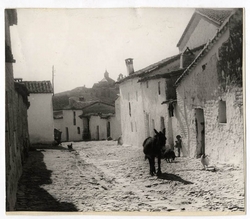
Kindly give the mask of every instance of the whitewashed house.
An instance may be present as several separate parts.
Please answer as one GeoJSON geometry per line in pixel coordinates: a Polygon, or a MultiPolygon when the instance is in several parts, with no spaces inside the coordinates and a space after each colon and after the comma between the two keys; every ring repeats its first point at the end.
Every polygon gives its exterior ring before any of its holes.
{"type": "Polygon", "coordinates": [[[102,140],[111,139],[116,140],[121,135],[119,125],[119,116],[120,115],[116,116],[115,111],[115,106],[111,104],[99,101],[95,102],[82,108],[82,115],[80,115],[80,119],[81,117],[83,121],[84,130],[84,134],[87,139],[85,140],[102,140]]]}
{"type": "Polygon", "coordinates": [[[69,102],[68,106],[61,108],[63,109],[58,109],[54,111],[54,121],[55,129],[60,130],[61,132],[61,141],[63,142],[76,141],[88,140],[88,138],[84,133],[84,124],[87,125],[85,121],[85,124],[82,119],[81,120],[80,115],[82,115],[82,108],[91,104],[95,102],[96,101],[84,101],[81,97],[79,98],[75,97],[71,97],[70,99],[69,97],[69,102]]]}
{"type": "Polygon", "coordinates": [[[133,60],[129,59],[125,60],[128,72],[128,76],[118,81],[120,89],[121,117],[121,125],[123,140],[124,144],[137,145],[141,145],[146,138],[154,135],[154,129],[159,131],[166,127],[167,144],[173,149],[175,138],[175,134],[177,135],[172,126],[174,126],[177,122],[176,116],[173,112],[176,102],[176,94],[174,84],[177,78],[182,74],[186,67],[195,57],[203,47],[200,46],[191,50],[187,49],[183,52],[184,56],[180,54],[164,59],[145,68],[135,72],[133,70],[133,60]]]}
{"type": "Polygon", "coordinates": [[[30,142],[32,144],[42,143],[43,144],[51,144],[54,140],[54,133],[53,112],[52,101],[53,89],[50,81],[23,81],[19,83],[24,84],[27,88],[30,94],[28,99],[30,103],[30,106],[28,110],[28,126],[29,130],[30,142]]]}
{"type": "Polygon", "coordinates": [[[187,47],[192,47],[197,40],[202,44],[206,42],[205,46],[201,52],[178,79],[176,82],[177,100],[177,105],[176,110],[180,117],[176,128],[180,133],[183,139],[183,143],[190,157],[198,157],[203,153],[208,154],[213,161],[223,161],[231,163],[242,163],[244,146],[244,128],[243,105],[242,80],[242,44],[243,40],[242,29],[242,10],[225,10],[199,9],[194,14],[178,44],[180,51],[187,47]],[[211,33],[213,28],[215,35],[207,35],[207,29],[211,33]],[[197,35],[198,32],[204,34],[197,35]],[[196,22],[197,18],[199,22],[196,22]]]}

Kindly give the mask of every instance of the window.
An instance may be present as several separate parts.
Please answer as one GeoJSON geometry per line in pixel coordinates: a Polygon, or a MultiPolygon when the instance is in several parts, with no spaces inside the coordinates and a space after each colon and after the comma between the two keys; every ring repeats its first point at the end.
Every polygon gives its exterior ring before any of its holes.
{"type": "Polygon", "coordinates": [[[138,102],[138,91],[136,91],[136,99],[138,102]]]}
{"type": "Polygon", "coordinates": [[[148,81],[146,81],[146,86],[148,89],[148,81]]]}
{"type": "Polygon", "coordinates": [[[160,96],[161,92],[160,81],[159,83],[158,81],[158,93],[160,96]]]}
{"type": "Polygon", "coordinates": [[[163,130],[165,128],[165,124],[164,117],[161,117],[160,120],[161,127],[160,130],[163,130]]]}
{"type": "Polygon", "coordinates": [[[171,102],[170,101],[168,109],[169,111],[169,117],[174,117],[174,104],[175,103],[171,102]]]}
{"type": "Polygon", "coordinates": [[[76,112],[73,112],[73,125],[76,125],[76,112]]]}
{"type": "Polygon", "coordinates": [[[153,118],[152,121],[152,130],[155,129],[155,122],[153,118]]]}
{"type": "Polygon", "coordinates": [[[129,114],[131,117],[131,105],[129,101],[129,114]]]}
{"type": "Polygon", "coordinates": [[[80,134],[80,127],[77,127],[77,133],[80,134]]]}
{"type": "Polygon", "coordinates": [[[131,132],[133,132],[133,123],[131,121],[131,132]]]}
{"type": "Polygon", "coordinates": [[[218,117],[219,123],[227,123],[226,108],[226,101],[221,101],[223,100],[219,101],[219,110],[218,114],[219,113],[218,117]]]}

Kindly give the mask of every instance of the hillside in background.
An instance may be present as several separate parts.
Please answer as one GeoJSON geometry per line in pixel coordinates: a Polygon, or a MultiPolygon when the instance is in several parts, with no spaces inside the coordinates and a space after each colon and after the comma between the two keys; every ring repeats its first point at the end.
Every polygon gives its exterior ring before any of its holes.
{"type": "Polygon", "coordinates": [[[88,101],[86,102],[93,101],[100,101],[113,104],[118,96],[119,91],[119,87],[116,85],[114,80],[110,78],[109,77],[109,73],[106,71],[104,74],[104,78],[100,81],[99,82],[94,84],[92,88],[88,88],[84,86],[75,88],[71,90],[55,94],[53,97],[53,110],[61,110],[69,106],[69,98],[73,98],[76,100],[83,102],[88,101]]]}

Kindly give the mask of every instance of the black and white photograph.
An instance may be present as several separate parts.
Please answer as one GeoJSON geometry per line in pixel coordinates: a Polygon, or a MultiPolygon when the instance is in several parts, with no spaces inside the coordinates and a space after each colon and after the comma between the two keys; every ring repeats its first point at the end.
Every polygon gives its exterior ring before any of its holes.
{"type": "Polygon", "coordinates": [[[217,215],[232,216],[245,215],[247,208],[246,154],[245,53],[245,7],[225,7],[100,7],[48,8],[8,7],[4,8],[5,84],[5,176],[5,215],[54,214],[107,215],[176,216],[195,215],[202,216],[217,215]]]}

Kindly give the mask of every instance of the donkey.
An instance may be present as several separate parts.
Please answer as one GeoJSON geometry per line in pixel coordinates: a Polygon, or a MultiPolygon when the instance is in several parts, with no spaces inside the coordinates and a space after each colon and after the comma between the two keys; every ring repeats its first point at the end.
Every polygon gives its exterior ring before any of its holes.
{"type": "Polygon", "coordinates": [[[156,175],[155,164],[155,157],[159,158],[158,159],[158,167],[157,174],[158,176],[161,175],[161,158],[162,150],[165,146],[166,142],[165,131],[165,127],[162,131],[158,132],[154,129],[154,132],[157,134],[152,138],[153,137],[149,137],[143,141],[143,151],[145,155],[145,158],[148,158],[150,166],[150,173],[152,177],[155,173],[156,175]]]}

